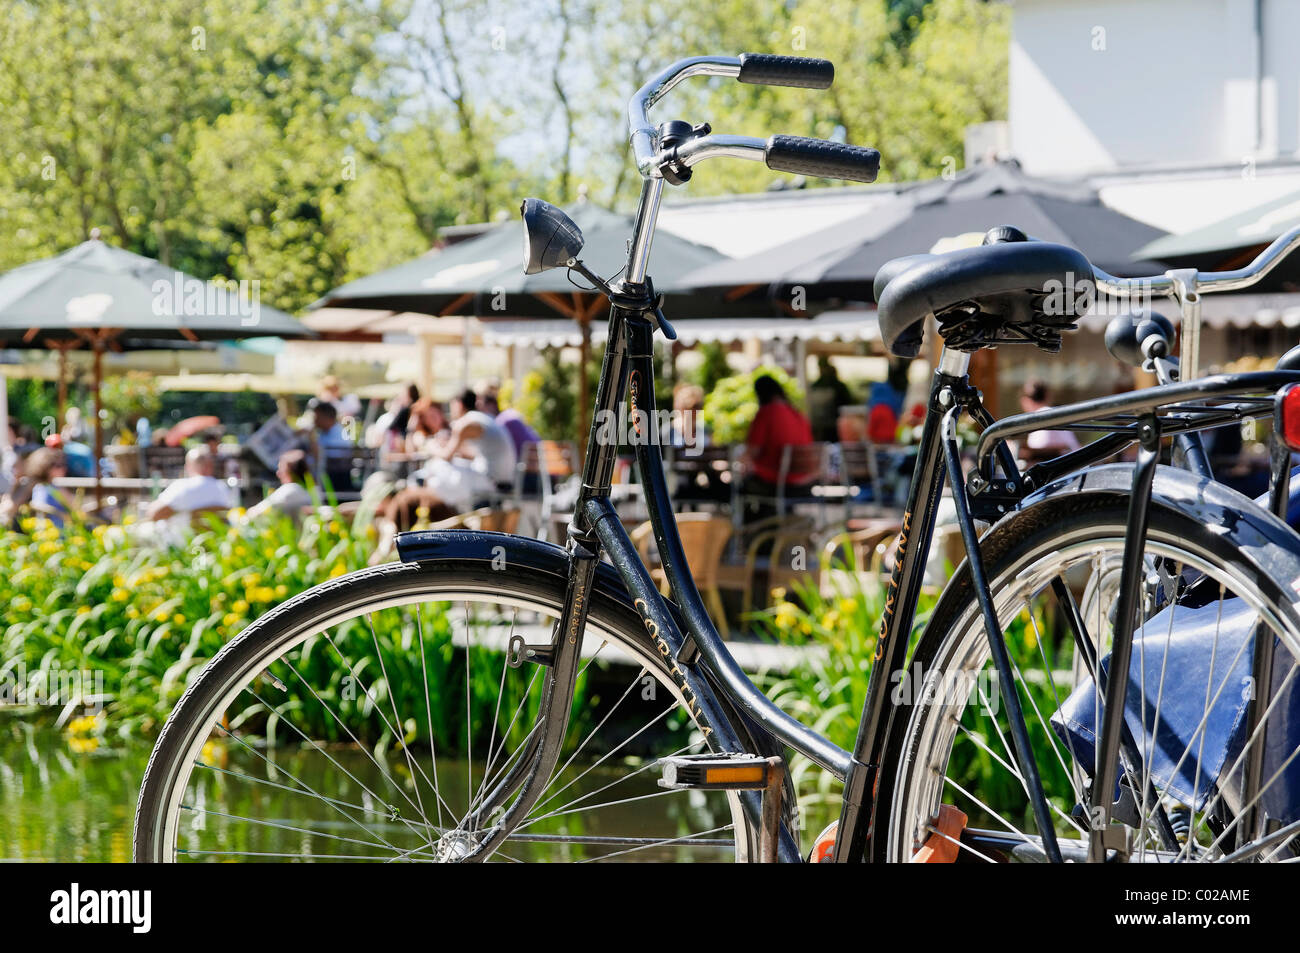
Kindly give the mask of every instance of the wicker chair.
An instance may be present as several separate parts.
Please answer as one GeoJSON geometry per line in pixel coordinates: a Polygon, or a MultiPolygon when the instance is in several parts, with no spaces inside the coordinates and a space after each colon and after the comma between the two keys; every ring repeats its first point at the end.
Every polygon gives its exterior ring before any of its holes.
{"type": "MultiPolygon", "coordinates": [[[[677,524],[689,570],[709,609],[723,637],[729,637],[730,631],[719,589],[719,571],[723,554],[731,533],[731,524],[728,518],[706,513],[683,513],[676,517],[677,524]]],[[[653,526],[648,520],[632,531],[631,537],[643,561],[665,595],[669,593],[668,581],[662,569],[651,561],[650,546],[653,536],[653,526]]]]}

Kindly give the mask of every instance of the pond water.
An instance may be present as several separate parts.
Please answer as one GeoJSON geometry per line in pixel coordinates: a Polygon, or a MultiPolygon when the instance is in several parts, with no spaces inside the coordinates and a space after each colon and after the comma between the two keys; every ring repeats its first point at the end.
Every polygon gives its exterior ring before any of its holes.
{"type": "MultiPolygon", "coordinates": [[[[138,787],[151,751],[147,744],[77,753],[59,729],[18,716],[0,716],[0,861],[125,862],[131,860],[131,832],[138,787]]],[[[347,821],[321,819],[319,803],[270,787],[231,781],[231,774],[208,774],[190,789],[197,810],[183,817],[182,843],[203,847],[208,859],[222,860],[221,852],[247,852],[275,859],[312,856],[367,855],[375,852],[338,836],[337,828],[347,828],[347,821]],[[271,820],[275,826],[230,821],[230,815],[271,820]],[[303,827],[311,827],[318,835],[304,835],[303,827]]],[[[671,838],[717,829],[731,820],[717,794],[665,792],[657,788],[649,771],[621,796],[635,798],[594,812],[554,817],[533,828],[538,834],[623,835],[634,829],[641,836],[671,838]]],[[[292,775],[328,797],[343,774],[319,757],[283,750],[273,757],[283,774],[270,776],[281,781],[292,775]]],[[[669,846],[637,851],[629,860],[681,862],[724,859],[726,852],[707,847],[677,848],[669,846]]],[[[372,762],[358,749],[336,748],[329,755],[349,774],[377,790],[382,789],[372,762]]],[[[267,761],[234,748],[222,756],[223,768],[249,774],[268,773],[267,761]]],[[[619,777],[599,768],[581,773],[566,798],[596,792],[619,777]]],[[[552,845],[516,844],[510,850],[520,860],[540,851],[549,859],[583,859],[591,849],[577,846],[556,858],[552,845]]],[[[397,822],[367,824],[375,837],[396,843],[411,832],[397,822]]],[[[447,791],[467,790],[465,778],[442,776],[441,783],[447,791]]]]}

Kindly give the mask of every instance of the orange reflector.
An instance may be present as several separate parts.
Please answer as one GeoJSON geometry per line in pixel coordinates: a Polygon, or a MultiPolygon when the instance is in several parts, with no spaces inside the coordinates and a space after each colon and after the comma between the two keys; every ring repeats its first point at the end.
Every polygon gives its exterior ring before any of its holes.
{"type": "Polygon", "coordinates": [[[960,848],[960,836],[967,823],[967,816],[953,805],[943,804],[933,825],[934,830],[912,858],[912,863],[952,863],[957,860],[960,848]]]}
{"type": "Polygon", "coordinates": [[[809,863],[830,863],[833,859],[833,853],[838,825],[838,821],[834,821],[825,828],[817,837],[810,852],[809,863]]]}
{"type": "Polygon", "coordinates": [[[731,767],[711,767],[705,769],[705,784],[727,784],[750,783],[762,784],[765,780],[765,766],[731,767]]]}
{"type": "Polygon", "coordinates": [[[1293,450],[1300,450],[1300,385],[1292,384],[1279,391],[1275,403],[1275,429],[1286,445],[1293,450]]]}

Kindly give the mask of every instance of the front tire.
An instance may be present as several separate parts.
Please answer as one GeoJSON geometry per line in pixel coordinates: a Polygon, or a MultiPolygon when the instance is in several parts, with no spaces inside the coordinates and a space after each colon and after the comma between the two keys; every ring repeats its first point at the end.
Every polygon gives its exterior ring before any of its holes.
{"type": "MultiPolygon", "coordinates": [[[[564,602],[562,577],[517,566],[506,575],[480,562],[378,565],[312,588],[259,619],[222,649],[193,681],[158,737],[142,786],[135,823],[135,860],[459,860],[514,795],[500,788],[514,757],[527,745],[536,712],[539,666],[508,667],[502,650],[515,633],[532,643],[546,640],[564,602]]],[[[498,860],[746,859],[756,855],[758,839],[734,793],[666,791],[655,786],[655,761],[665,755],[706,749],[695,722],[631,607],[598,592],[591,603],[581,666],[586,701],[576,700],[565,745],[546,793],[499,851],[498,860]]]]}

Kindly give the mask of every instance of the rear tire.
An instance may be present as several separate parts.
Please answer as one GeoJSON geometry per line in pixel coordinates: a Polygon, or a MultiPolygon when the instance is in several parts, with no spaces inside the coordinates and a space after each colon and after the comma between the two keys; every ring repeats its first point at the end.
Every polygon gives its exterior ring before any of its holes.
{"type": "MultiPolygon", "coordinates": [[[[997,685],[980,681],[992,670],[982,618],[965,561],[941,597],[910,658],[908,684],[941,686],[933,698],[912,696],[894,710],[878,788],[889,809],[878,815],[872,855],[879,861],[905,862],[932,831],[940,804],[951,804],[972,817],[971,827],[988,827],[1011,839],[1037,837],[1007,737],[998,714],[997,685]],[[982,762],[984,787],[975,783],[974,762],[982,762]],[[997,789],[1007,800],[991,805],[997,789]],[[963,753],[952,758],[959,742],[963,753]]],[[[1110,616],[1119,574],[1114,570],[1125,536],[1127,501],[1112,494],[1078,494],[1046,499],[994,526],[980,546],[1004,633],[1019,619],[1021,658],[1016,674],[1027,727],[1038,739],[1036,763],[1054,810],[1058,838],[1086,838],[1084,818],[1071,819],[1072,801],[1087,804],[1085,778],[1066,743],[1047,726],[1056,710],[1087,672],[1067,627],[1049,628],[1057,603],[1049,588],[1052,578],[1065,579],[1076,599],[1098,657],[1108,655],[1110,616]],[[1037,684],[1037,706],[1025,685],[1037,684]],[[1090,570],[1085,586],[1079,570],[1090,570]]],[[[1154,619],[1168,606],[1169,628],[1193,600],[1217,591],[1220,606],[1233,595],[1261,617],[1294,659],[1300,657],[1300,617],[1284,582],[1300,578],[1300,537],[1267,568],[1255,564],[1236,541],[1257,533],[1251,522],[1268,516],[1243,505],[1232,526],[1210,526],[1158,501],[1151,506],[1147,551],[1147,610],[1135,632],[1134,659],[1139,657],[1137,638],[1153,637],[1141,661],[1158,661],[1167,634],[1146,629],[1143,619],[1154,619]],[[1191,593],[1172,580],[1194,580],[1193,568],[1212,577],[1191,593]]],[[[1233,826],[1229,795],[1221,793],[1186,815],[1192,831],[1179,849],[1166,849],[1158,834],[1160,811],[1167,817],[1187,808],[1153,780],[1154,798],[1141,804],[1130,859],[1214,860],[1229,854],[1232,841],[1218,839],[1225,826],[1233,826]]],[[[992,858],[963,851],[962,860],[1028,859],[1032,848],[992,858]]],[[[1142,670],[1149,697],[1156,675],[1152,664],[1142,670]]],[[[1201,753],[1192,752],[1199,777],[1201,753]]],[[[1006,635],[1009,650],[1016,656],[1012,635],[1006,635]]],[[[1168,694],[1163,681],[1157,699],[1168,694]]]]}

